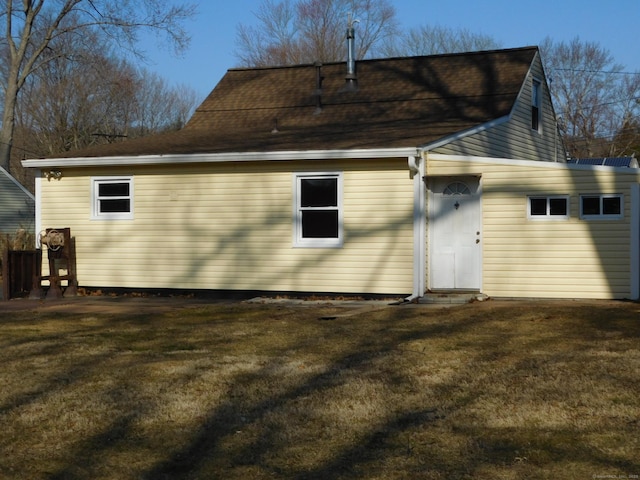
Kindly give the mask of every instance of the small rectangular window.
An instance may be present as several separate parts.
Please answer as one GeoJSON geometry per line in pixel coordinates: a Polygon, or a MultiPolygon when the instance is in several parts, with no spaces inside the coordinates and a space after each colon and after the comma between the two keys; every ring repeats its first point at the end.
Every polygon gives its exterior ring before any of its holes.
{"type": "Polygon", "coordinates": [[[92,179],[92,219],[133,219],[133,179],[130,177],[98,177],[92,179]]]}
{"type": "Polygon", "coordinates": [[[568,202],[566,198],[549,198],[549,215],[556,216],[567,216],[568,212],[567,211],[567,204],[568,202]]]}
{"type": "Polygon", "coordinates": [[[532,107],[531,112],[531,128],[536,131],[540,132],[541,105],[541,82],[533,78],[532,85],[532,94],[531,103],[532,107]]]}
{"type": "Polygon", "coordinates": [[[602,211],[603,215],[611,215],[620,216],[622,213],[621,197],[603,197],[602,202],[602,211]]]}
{"type": "Polygon", "coordinates": [[[623,218],[623,196],[616,194],[606,194],[602,195],[580,195],[580,218],[585,219],[596,220],[600,219],[605,220],[613,220],[623,218]]]}
{"type": "Polygon", "coordinates": [[[548,198],[530,198],[530,216],[543,216],[548,215],[548,198]]]}
{"type": "Polygon", "coordinates": [[[528,217],[531,219],[565,219],[569,218],[569,196],[532,196],[528,198],[528,217]]]}
{"type": "Polygon", "coordinates": [[[342,223],[341,200],[342,176],[338,173],[320,173],[316,174],[296,174],[295,179],[295,215],[294,228],[295,234],[294,245],[304,247],[338,247],[342,245],[342,223]]]}

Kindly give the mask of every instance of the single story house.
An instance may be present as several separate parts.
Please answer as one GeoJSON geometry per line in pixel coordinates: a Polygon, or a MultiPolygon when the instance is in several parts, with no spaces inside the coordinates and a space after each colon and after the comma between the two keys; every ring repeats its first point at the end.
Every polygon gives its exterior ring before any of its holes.
{"type": "Polygon", "coordinates": [[[36,183],[37,229],[69,227],[76,238],[78,283],[90,287],[403,295],[413,300],[430,291],[473,291],[496,297],[605,298],[638,298],[640,290],[640,173],[634,168],[567,163],[538,48],[520,48],[455,54],[229,70],[182,130],[69,153],[60,157],[24,160],[23,165],[42,172],[36,183]]]}
{"type": "Polygon", "coordinates": [[[11,175],[5,169],[0,166],[0,234],[9,235],[14,236],[18,230],[23,229],[32,234],[34,233],[35,219],[35,197],[11,175]]]}

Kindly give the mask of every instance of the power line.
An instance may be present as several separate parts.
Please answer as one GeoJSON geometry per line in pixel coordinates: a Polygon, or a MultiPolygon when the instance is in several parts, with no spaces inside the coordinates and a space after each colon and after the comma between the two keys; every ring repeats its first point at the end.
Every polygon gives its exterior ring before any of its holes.
{"type": "Polygon", "coordinates": [[[32,156],[38,157],[42,155],[40,154],[26,149],[15,145],[16,144],[11,144],[4,142],[0,142],[0,144],[10,146],[12,149],[19,150],[25,154],[34,155],[32,156]]]}
{"type": "Polygon", "coordinates": [[[612,139],[617,136],[622,135],[638,135],[640,138],[640,127],[636,125],[632,125],[623,127],[618,130],[611,130],[604,132],[599,132],[598,135],[590,136],[572,135],[567,132],[562,136],[569,141],[577,141],[586,142],[599,140],[606,139],[612,139]]]}
{"type": "Polygon", "coordinates": [[[559,68],[553,67],[549,68],[556,71],[563,71],[583,73],[602,73],[607,74],[630,75],[640,75],[640,72],[634,72],[612,71],[601,70],[579,69],[559,68]]]}

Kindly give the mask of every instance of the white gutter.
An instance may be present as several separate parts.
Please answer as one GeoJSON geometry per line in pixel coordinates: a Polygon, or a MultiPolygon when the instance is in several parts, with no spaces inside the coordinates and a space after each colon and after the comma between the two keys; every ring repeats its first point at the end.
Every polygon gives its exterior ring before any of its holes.
{"type": "Polygon", "coordinates": [[[148,155],[111,157],[84,157],[40,159],[32,159],[21,161],[24,168],[52,168],[75,167],[158,165],[169,165],[203,163],[245,162],[260,161],[287,161],[304,160],[363,159],[405,157],[416,154],[416,147],[407,147],[403,148],[379,149],[312,150],[304,151],[254,152],[239,152],[195,154],[148,155]]]}
{"type": "Polygon", "coordinates": [[[426,196],[424,179],[425,171],[425,159],[423,154],[419,156],[415,155],[408,156],[408,165],[413,183],[414,198],[413,213],[413,280],[412,295],[404,300],[410,302],[423,296],[425,291],[426,271],[426,196]]]}

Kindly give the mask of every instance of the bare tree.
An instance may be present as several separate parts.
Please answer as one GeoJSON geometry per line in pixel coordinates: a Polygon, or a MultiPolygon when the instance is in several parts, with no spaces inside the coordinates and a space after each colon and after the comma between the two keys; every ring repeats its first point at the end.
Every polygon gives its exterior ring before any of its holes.
{"type": "Polygon", "coordinates": [[[17,105],[16,131],[29,132],[31,137],[30,150],[46,155],[58,153],[87,146],[96,140],[96,134],[108,136],[116,133],[125,134],[127,126],[134,120],[134,106],[135,94],[140,88],[135,68],[125,62],[104,56],[96,52],[93,56],[80,55],[75,59],[58,58],[50,61],[35,73],[24,86],[17,105]]]}
{"type": "Polygon", "coordinates": [[[631,118],[626,119],[611,143],[608,156],[629,156],[633,155],[638,156],[640,153],[640,118],[636,117],[635,119],[631,118]]]}
{"type": "Polygon", "coordinates": [[[130,138],[182,127],[195,106],[197,96],[193,90],[186,87],[172,88],[158,75],[135,67],[126,61],[104,55],[102,45],[95,37],[88,48],[67,48],[69,55],[52,59],[35,72],[25,85],[18,101],[16,131],[23,134],[20,138],[29,138],[29,150],[45,155],[81,148],[92,144],[117,141],[125,137],[130,138]]]}
{"type": "Polygon", "coordinates": [[[42,61],[52,59],[55,55],[44,55],[57,38],[72,37],[79,40],[90,32],[98,31],[114,45],[140,53],[136,48],[137,36],[144,28],[165,36],[176,51],[182,51],[190,40],[181,24],[195,13],[194,6],[185,4],[172,5],[166,0],[146,0],[142,2],[131,0],[27,0],[18,3],[11,0],[0,0],[0,42],[6,64],[3,69],[3,114],[0,132],[0,165],[9,170],[15,125],[16,106],[19,94],[29,77],[43,66],[42,61]]]}
{"type": "Polygon", "coordinates": [[[375,54],[377,49],[387,38],[396,35],[397,27],[394,7],[386,0],[264,0],[255,14],[258,21],[257,26],[239,25],[237,29],[236,45],[236,56],[242,66],[269,66],[305,63],[338,61],[346,58],[345,34],[349,17],[358,22],[356,41],[356,54],[358,58],[365,58],[375,54]]]}
{"type": "Polygon", "coordinates": [[[559,124],[567,148],[572,156],[581,157],[618,155],[624,153],[625,148],[635,141],[627,136],[618,136],[623,131],[638,121],[640,110],[640,106],[637,101],[640,96],[640,72],[626,72],[623,65],[616,63],[610,52],[595,42],[583,42],[578,37],[568,42],[555,43],[547,37],[541,44],[542,57],[550,83],[550,87],[559,124]],[[626,145],[616,142],[616,138],[626,138],[626,145]]]}
{"type": "Polygon", "coordinates": [[[142,136],[163,131],[180,129],[185,125],[197,105],[197,93],[191,88],[184,85],[173,87],[167,84],[166,80],[154,73],[143,69],[138,71],[138,75],[140,86],[135,96],[136,115],[128,136],[142,136]]]}
{"type": "Polygon", "coordinates": [[[406,33],[395,38],[388,39],[383,46],[382,52],[385,57],[428,55],[495,49],[500,47],[500,43],[488,35],[473,33],[466,29],[453,29],[448,27],[426,25],[409,29],[406,33]]]}
{"type": "Polygon", "coordinates": [[[255,15],[259,23],[258,28],[241,24],[237,27],[236,40],[238,47],[236,54],[243,66],[250,66],[282,65],[300,63],[301,53],[296,41],[297,29],[295,23],[295,10],[290,0],[285,0],[278,2],[271,0],[265,0],[259,7],[255,15]]]}

